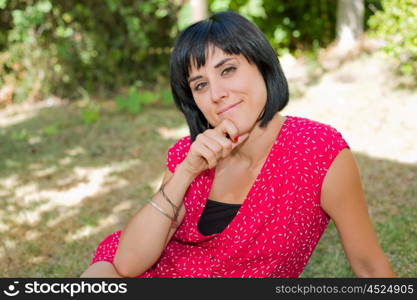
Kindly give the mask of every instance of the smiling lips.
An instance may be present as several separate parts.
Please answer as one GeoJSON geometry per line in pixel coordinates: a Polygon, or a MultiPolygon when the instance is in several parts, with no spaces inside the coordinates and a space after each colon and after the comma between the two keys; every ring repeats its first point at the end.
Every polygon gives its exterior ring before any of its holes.
{"type": "Polygon", "coordinates": [[[219,112],[218,115],[222,115],[221,114],[228,111],[238,105],[242,102],[244,101],[242,100],[238,102],[227,107],[219,112]]]}

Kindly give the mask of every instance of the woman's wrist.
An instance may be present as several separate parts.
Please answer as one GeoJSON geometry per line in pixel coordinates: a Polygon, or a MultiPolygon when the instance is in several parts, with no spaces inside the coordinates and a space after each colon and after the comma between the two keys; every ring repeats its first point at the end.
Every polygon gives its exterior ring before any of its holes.
{"type": "Polygon", "coordinates": [[[192,171],[187,168],[186,163],[184,160],[183,162],[178,165],[175,171],[175,173],[184,178],[184,180],[190,184],[198,174],[193,173],[192,171]]]}

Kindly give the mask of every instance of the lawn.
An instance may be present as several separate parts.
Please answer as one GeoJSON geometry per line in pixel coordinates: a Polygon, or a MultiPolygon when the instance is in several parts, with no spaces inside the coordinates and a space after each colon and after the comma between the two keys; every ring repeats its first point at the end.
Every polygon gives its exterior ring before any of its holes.
{"type": "Polygon", "coordinates": [[[153,107],[146,109],[139,116],[120,112],[110,103],[101,102],[100,119],[91,125],[84,122],[77,104],[56,105],[8,115],[11,120],[18,115],[25,116],[24,120],[2,127],[0,134],[0,204],[2,208],[0,215],[1,246],[0,251],[0,274],[4,277],[76,277],[86,268],[97,244],[104,236],[123,227],[129,218],[152,193],[164,170],[166,150],[176,139],[169,136],[169,128],[181,127],[183,121],[179,113],[171,107],[153,107]]]}

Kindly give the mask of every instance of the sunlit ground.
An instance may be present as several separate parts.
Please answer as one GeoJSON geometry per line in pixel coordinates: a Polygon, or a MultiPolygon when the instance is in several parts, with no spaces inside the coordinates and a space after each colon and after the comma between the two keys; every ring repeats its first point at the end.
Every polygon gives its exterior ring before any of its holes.
{"type": "Polygon", "coordinates": [[[317,84],[309,88],[301,99],[290,102],[283,112],[285,114],[302,116],[323,122],[331,125],[340,131],[354,151],[360,152],[375,158],[387,159],[407,163],[417,163],[417,95],[415,91],[396,89],[398,82],[392,72],[393,66],[381,55],[364,56],[353,62],[344,65],[341,69],[325,74],[317,84]]]}

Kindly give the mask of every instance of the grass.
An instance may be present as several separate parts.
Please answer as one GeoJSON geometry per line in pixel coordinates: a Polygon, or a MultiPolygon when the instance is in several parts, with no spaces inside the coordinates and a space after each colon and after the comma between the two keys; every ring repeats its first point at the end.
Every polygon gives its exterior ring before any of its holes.
{"type": "MultiPolygon", "coordinates": [[[[417,277],[417,228],[416,224],[417,216],[417,166],[379,159],[374,159],[363,154],[355,153],[360,170],[366,198],[368,203],[368,210],[381,247],[390,261],[398,277],[417,277]]],[[[353,277],[342,247],[334,223],[331,222],[327,230],[318,244],[307,267],[301,277],[353,277]]]]}
{"type": "MultiPolygon", "coordinates": [[[[160,179],[165,167],[166,150],[178,138],[165,133],[185,125],[183,118],[174,107],[147,107],[140,115],[129,115],[118,111],[111,103],[102,102],[98,121],[88,124],[84,123],[80,108],[75,103],[32,110],[31,114],[17,122],[0,126],[0,233],[2,237],[0,247],[0,276],[5,277],[78,277],[87,266],[98,243],[107,235],[122,228],[129,219],[152,193],[155,183],[160,179]]],[[[402,277],[417,277],[417,230],[415,224],[417,217],[416,201],[417,193],[417,166],[369,157],[358,153],[356,156],[360,167],[371,216],[382,247],[390,259],[397,274],[402,277]]],[[[332,222],[318,245],[301,277],[353,277],[332,222]]]]}
{"type": "Polygon", "coordinates": [[[0,247],[0,274],[4,277],[59,277],[78,276],[87,265],[98,242],[108,234],[123,227],[131,215],[142,205],[142,201],[151,195],[153,181],[158,180],[164,170],[166,150],[174,142],[176,138],[165,138],[157,131],[161,128],[176,128],[184,124],[179,112],[172,108],[162,107],[150,107],[141,114],[134,116],[119,112],[112,106],[102,109],[99,121],[91,124],[84,123],[79,109],[75,103],[68,105],[38,109],[35,115],[21,122],[3,128],[0,132],[0,204],[2,208],[0,212],[0,229],[2,237],[0,247]],[[44,128],[54,126],[59,129],[54,134],[45,134],[44,128]],[[21,138],[20,132],[27,132],[21,138]]]}

